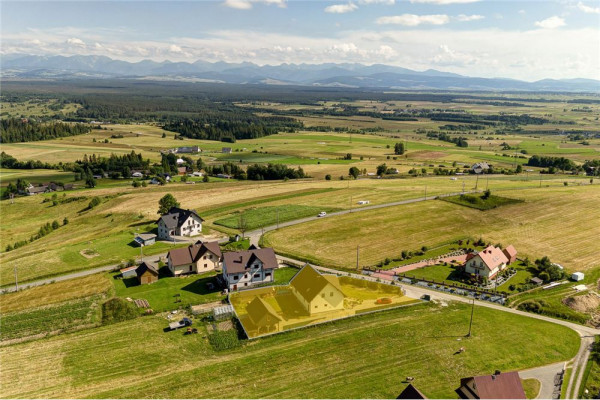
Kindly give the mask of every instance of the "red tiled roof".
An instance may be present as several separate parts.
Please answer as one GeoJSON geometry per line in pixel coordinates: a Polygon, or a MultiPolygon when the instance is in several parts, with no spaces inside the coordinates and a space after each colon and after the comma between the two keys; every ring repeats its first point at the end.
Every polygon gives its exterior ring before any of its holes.
{"type": "Polygon", "coordinates": [[[486,265],[488,269],[492,270],[497,267],[501,264],[509,261],[505,254],[503,253],[501,249],[490,245],[483,250],[478,253],[477,256],[481,257],[482,261],[486,265]]]}
{"type": "Polygon", "coordinates": [[[473,377],[476,389],[480,399],[526,399],[526,395],[522,386],[518,372],[514,371],[514,372],[503,373],[473,377]]]}

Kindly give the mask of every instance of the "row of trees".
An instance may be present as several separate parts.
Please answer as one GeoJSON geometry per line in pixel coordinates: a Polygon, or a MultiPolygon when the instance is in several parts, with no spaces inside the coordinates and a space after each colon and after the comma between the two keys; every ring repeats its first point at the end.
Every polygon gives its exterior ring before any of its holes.
{"type": "Polygon", "coordinates": [[[4,143],[23,142],[44,140],[83,134],[91,131],[91,126],[82,124],[72,124],[60,122],[55,122],[41,123],[31,120],[12,118],[0,120],[0,142],[4,143]]]}
{"type": "MultiPolygon", "coordinates": [[[[7,245],[5,249],[6,252],[16,249],[41,238],[47,235],[60,227],[59,221],[54,220],[52,223],[47,223],[40,227],[37,234],[30,236],[29,240],[24,240],[18,241],[11,245],[11,244],[7,245]]],[[[63,226],[68,224],[68,218],[65,217],[63,220],[63,226]]]]}

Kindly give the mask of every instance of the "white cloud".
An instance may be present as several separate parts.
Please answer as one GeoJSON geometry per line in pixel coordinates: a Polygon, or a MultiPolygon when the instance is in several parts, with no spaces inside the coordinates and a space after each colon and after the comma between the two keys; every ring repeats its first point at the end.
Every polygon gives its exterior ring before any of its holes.
{"type": "Polygon", "coordinates": [[[346,4],[338,4],[329,6],[324,9],[325,12],[332,13],[346,13],[354,11],[359,7],[352,3],[348,3],[346,4]]]}
{"type": "Polygon", "coordinates": [[[417,26],[423,24],[441,25],[445,24],[449,22],[449,16],[441,14],[433,15],[425,15],[405,14],[402,15],[381,17],[376,20],[377,24],[395,24],[407,26],[417,26]]]}
{"type": "Polygon", "coordinates": [[[433,4],[440,5],[457,4],[461,4],[472,3],[482,1],[480,0],[410,0],[411,3],[420,3],[433,4]]]}
{"type": "Polygon", "coordinates": [[[519,14],[524,15],[526,14],[526,11],[524,9],[520,9],[518,12],[519,14]]]}
{"type": "Polygon", "coordinates": [[[476,56],[472,55],[468,53],[459,52],[452,49],[448,46],[444,44],[439,46],[439,53],[434,56],[431,60],[432,63],[439,66],[462,66],[462,67],[479,63],[480,59],[476,56]]]}
{"type": "Polygon", "coordinates": [[[581,2],[580,1],[577,5],[578,8],[582,11],[586,13],[599,14],[600,14],[600,7],[591,7],[581,2]]]}
{"type": "Polygon", "coordinates": [[[243,10],[252,8],[252,3],[248,0],[225,0],[224,5],[230,8],[238,9],[243,10]]]}
{"type": "Polygon", "coordinates": [[[485,17],[481,15],[469,15],[461,14],[456,17],[455,17],[458,21],[465,22],[480,20],[484,19],[485,17]]]}
{"type": "Polygon", "coordinates": [[[368,5],[371,4],[376,4],[393,5],[395,4],[395,0],[359,0],[359,3],[362,4],[368,5]]]}
{"type": "Polygon", "coordinates": [[[552,16],[552,17],[545,19],[544,20],[535,22],[535,26],[540,27],[544,29],[554,29],[563,26],[567,25],[566,24],[563,18],[556,16],[552,16]]]}
{"type": "Polygon", "coordinates": [[[228,7],[241,10],[247,10],[252,8],[254,3],[261,3],[267,5],[275,5],[281,8],[286,8],[287,4],[286,0],[225,0],[223,4],[228,7]]]}
{"type": "Polygon", "coordinates": [[[84,47],[86,46],[85,42],[78,38],[68,38],[66,41],[67,44],[80,47],[84,47]]]}

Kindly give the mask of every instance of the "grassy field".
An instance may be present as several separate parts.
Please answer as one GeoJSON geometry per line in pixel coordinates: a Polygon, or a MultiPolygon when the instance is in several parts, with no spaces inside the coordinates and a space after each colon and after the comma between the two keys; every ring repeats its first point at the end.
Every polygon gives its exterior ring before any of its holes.
{"type": "Polygon", "coordinates": [[[183,277],[165,277],[152,284],[142,285],[138,284],[137,278],[117,279],[119,274],[112,275],[112,279],[114,283],[116,295],[124,298],[128,297],[134,299],[143,299],[147,300],[154,312],[160,312],[183,308],[193,305],[201,304],[221,300],[225,298],[220,292],[216,283],[216,272],[208,272],[208,273],[183,277]],[[211,283],[215,284],[215,289],[210,290],[206,287],[207,283],[211,283]]]}
{"type": "Polygon", "coordinates": [[[398,395],[404,385],[399,381],[406,376],[413,376],[426,395],[432,398],[452,398],[461,377],[492,373],[496,368],[505,371],[534,367],[569,359],[577,353],[579,340],[576,333],[562,326],[485,308],[477,308],[473,326],[474,337],[457,342],[467,331],[470,312],[469,305],[455,304],[445,307],[424,304],[419,306],[393,310],[349,319],[261,339],[232,350],[216,353],[202,335],[185,336],[179,332],[162,333],[166,320],[157,316],[139,318],[135,320],[0,349],[2,387],[0,395],[6,397],[185,398],[267,398],[391,398],[398,395]],[[460,346],[467,350],[458,356],[454,354],[460,346]],[[174,356],[183,361],[173,365],[174,356]],[[252,370],[252,374],[235,373],[252,370]]]}
{"type": "Polygon", "coordinates": [[[456,204],[481,210],[483,211],[492,209],[506,205],[522,202],[522,200],[513,199],[494,195],[487,196],[484,194],[466,194],[442,198],[444,200],[456,204]]]}
{"type": "Polygon", "coordinates": [[[273,246],[279,251],[289,255],[327,265],[350,269],[356,262],[356,248],[360,245],[360,265],[373,265],[387,257],[392,258],[397,257],[402,249],[417,249],[424,245],[431,246],[461,237],[481,237],[486,241],[506,245],[513,244],[522,257],[528,256],[533,260],[547,254],[552,260],[561,264],[569,271],[580,270],[589,270],[598,265],[595,237],[600,233],[600,226],[596,222],[600,217],[600,187],[595,185],[575,187],[557,187],[525,190],[495,191],[499,194],[522,200],[522,203],[508,205],[482,213],[478,210],[468,208],[441,201],[429,201],[344,215],[325,221],[314,221],[270,232],[265,235],[264,244],[273,246]]]}
{"type": "Polygon", "coordinates": [[[101,295],[97,295],[89,297],[77,299],[51,305],[2,315],[2,330],[0,334],[0,343],[8,340],[38,337],[86,327],[94,326],[100,324],[100,303],[105,297],[101,295]]]}
{"type": "Polygon", "coordinates": [[[214,221],[214,224],[236,229],[241,229],[240,221],[246,225],[246,229],[251,230],[263,227],[269,226],[288,221],[308,217],[315,216],[322,211],[327,212],[332,212],[340,209],[328,207],[324,208],[314,206],[292,205],[283,205],[281,206],[269,206],[242,210],[224,218],[214,221]]]}
{"type": "Polygon", "coordinates": [[[16,312],[24,310],[72,300],[85,297],[112,292],[113,286],[110,279],[104,274],[96,274],[83,277],[36,287],[16,292],[4,294],[0,296],[0,312],[3,314],[16,312]]]}
{"type": "Polygon", "coordinates": [[[526,396],[527,399],[535,399],[537,396],[541,387],[541,382],[536,379],[530,378],[532,379],[523,379],[521,380],[526,396]]]}

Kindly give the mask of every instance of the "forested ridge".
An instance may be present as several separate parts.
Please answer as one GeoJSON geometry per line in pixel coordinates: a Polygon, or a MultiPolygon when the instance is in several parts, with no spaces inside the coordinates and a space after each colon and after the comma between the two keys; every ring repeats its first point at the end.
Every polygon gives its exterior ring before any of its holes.
{"type": "Polygon", "coordinates": [[[92,128],[88,125],[78,123],[74,124],[61,122],[49,122],[41,123],[25,119],[14,118],[0,120],[0,142],[5,143],[36,141],[52,139],[88,133],[92,128]]]}

